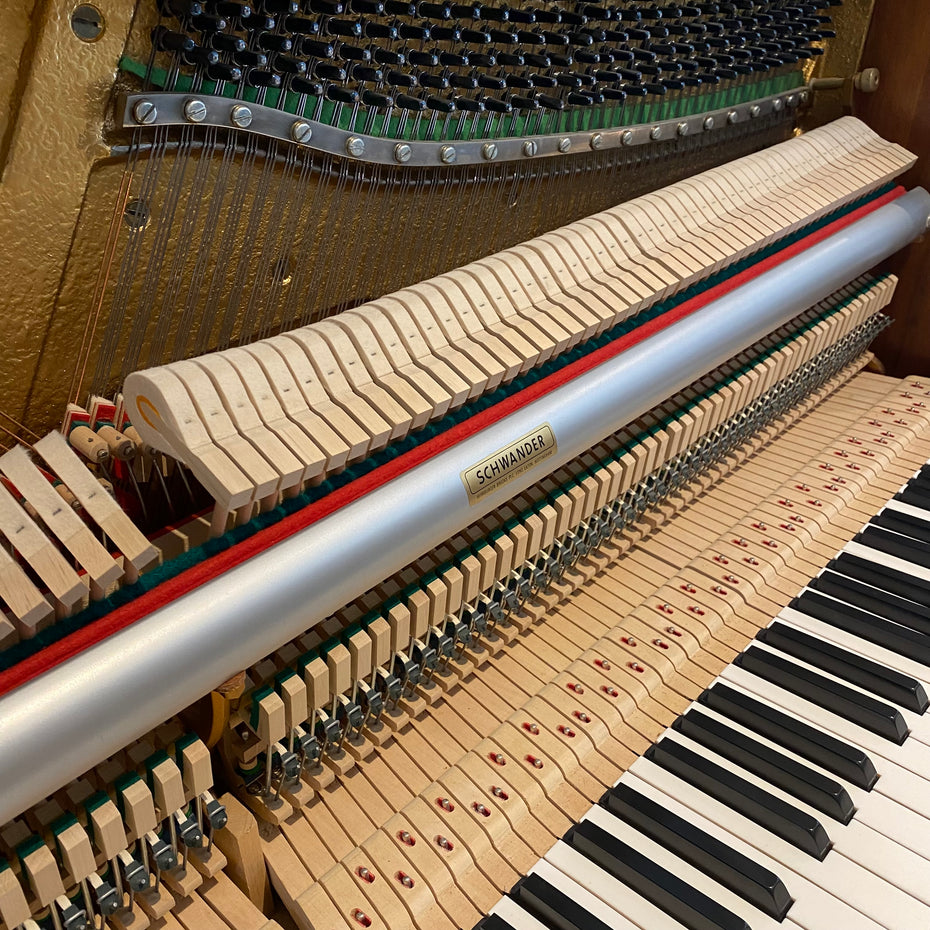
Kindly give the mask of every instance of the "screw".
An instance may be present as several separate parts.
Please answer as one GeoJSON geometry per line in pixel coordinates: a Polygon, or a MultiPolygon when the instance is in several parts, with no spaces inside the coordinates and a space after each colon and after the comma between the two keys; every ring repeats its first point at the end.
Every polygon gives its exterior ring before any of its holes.
{"type": "Polygon", "coordinates": [[[761,113],[761,109],[759,105],[755,104],[750,107],[749,113],[751,118],[755,118],[759,117],[761,113]]]}
{"type": "Polygon", "coordinates": [[[451,164],[455,162],[457,157],[457,154],[454,146],[448,145],[443,145],[440,149],[439,156],[441,161],[445,164],[451,164]]]}
{"type": "Polygon", "coordinates": [[[155,122],[158,114],[157,109],[154,103],[147,99],[141,99],[134,104],[133,111],[133,117],[136,122],[142,125],[149,125],[155,122]]]}
{"type": "Polygon", "coordinates": [[[230,119],[233,125],[239,128],[247,128],[251,123],[253,118],[251,110],[247,107],[243,105],[235,105],[231,110],[230,115],[230,119]]]}
{"type": "Polygon", "coordinates": [[[394,148],[394,157],[397,162],[401,163],[405,163],[409,161],[412,155],[412,150],[409,144],[403,143],[398,143],[394,148]]]}
{"type": "Polygon", "coordinates": [[[590,143],[590,147],[595,150],[602,148],[604,140],[601,133],[595,133],[591,136],[590,143]]]}
{"type": "Polygon", "coordinates": [[[800,104],[805,104],[808,99],[808,91],[802,91],[799,96],[799,100],[800,104]]]}
{"type": "Polygon", "coordinates": [[[569,137],[564,137],[559,140],[558,145],[558,151],[563,154],[567,153],[571,147],[571,141],[569,137]]]}
{"type": "Polygon", "coordinates": [[[347,140],[345,145],[347,153],[353,157],[360,157],[364,154],[365,148],[365,143],[363,139],[355,136],[350,136],[347,140]]]}
{"type": "Polygon", "coordinates": [[[184,116],[189,122],[196,123],[202,122],[205,118],[207,114],[207,108],[204,102],[198,99],[188,99],[184,105],[184,116]]]}
{"type": "Polygon", "coordinates": [[[715,125],[715,120],[713,116],[707,116],[703,122],[703,127],[706,132],[713,129],[715,125]]]}
{"type": "Polygon", "coordinates": [[[481,154],[487,160],[493,160],[497,158],[499,153],[498,146],[492,142],[487,142],[482,145],[481,154]]]}
{"type": "Polygon", "coordinates": [[[658,141],[662,136],[662,126],[654,126],[650,132],[650,139],[654,141],[658,141]]]}
{"type": "Polygon", "coordinates": [[[778,97],[773,101],[772,105],[775,112],[781,112],[784,107],[784,102],[782,98],[778,97]]]}
{"type": "Polygon", "coordinates": [[[100,11],[95,7],[89,4],[82,4],[75,8],[71,15],[70,25],[75,36],[84,42],[94,42],[101,36],[104,30],[104,20],[100,11]]]}
{"type": "Polygon", "coordinates": [[[787,105],[792,108],[797,106],[798,102],[797,95],[792,94],[787,97],[787,105]]]}
{"type": "Polygon", "coordinates": [[[731,125],[735,124],[738,119],[738,114],[736,110],[730,110],[727,115],[727,122],[731,125]]]}
{"type": "Polygon", "coordinates": [[[292,124],[290,130],[291,139],[295,142],[301,144],[306,144],[310,142],[313,134],[311,125],[303,120],[295,120],[292,124]]]}
{"type": "Polygon", "coordinates": [[[633,142],[633,133],[629,130],[625,130],[620,137],[622,145],[627,146],[631,145],[633,142]]]}
{"type": "Polygon", "coordinates": [[[536,141],[532,140],[525,140],[522,145],[522,152],[525,157],[532,157],[536,155],[538,150],[538,145],[536,141]]]}
{"type": "Polygon", "coordinates": [[[687,135],[689,131],[689,127],[688,123],[684,122],[680,122],[677,127],[677,133],[679,136],[683,136],[687,135]]]}

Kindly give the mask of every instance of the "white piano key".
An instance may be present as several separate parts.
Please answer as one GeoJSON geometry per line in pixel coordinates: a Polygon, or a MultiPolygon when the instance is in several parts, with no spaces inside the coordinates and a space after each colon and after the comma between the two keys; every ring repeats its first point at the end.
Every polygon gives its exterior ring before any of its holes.
{"type": "MultiPolygon", "coordinates": [[[[637,925],[586,887],[579,883],[579,879],[590,879],[586,869],[579,867],[577,871],[579,878],[573,878],[548,859],[556,847],[565,845],[560,842],[547,854],[547,858],[539,861],[527,874],[537,874],[555,888],[571,898],[592,915],[615,930],[637,930],[637,925]]],[[[663,926],[655,925],[655,930],[681,930],[680,925],[672,924],[663,926]]],[[[598,869],[601,874],[608,878],[621,890],[626,887],[598,869]]],[[[567,847],[564,848],[580,859],[584,858],[567,847]]],[[[558,861],[564,861],[561,855],[555,854],[554,858],[558,861]]],[[[619,905],[619,897],[611,899],[619,905]]],[[[588,863],[593,869],[598,868],[592,863],[588,863]]]]}
{"type": "Polygon", "coordinates": [[[924,581],[930,582],[930,570],[914,563],[882,552],[851,540],[841,551],[846,552],[851,556],[855,556],[867,561],[893,569],[907,575],[912,575],[924,581]]]}
{"type": "MultiPolygon", "coordinates": [[[[894,886],[914,900],[923,902],[923,910],[913,909],[912,913],[923,921],[923,926],[930,926],[930,885],[927,881],[930,861],[875,830],[866,821],[868,813],[862,812],[845,825],[828,817],[794,796],[684,735],[676,732],[672,738],[678,743],[745,779],[820,821],[833,843],[833,850],[827,854],[825,862],[838,853],[884,879],[889,887],[894,886]]],[[[894,827],[903,836],[909,826],[902,821],[894,827]]]]}
{"type": "MultiPolygon", "coordinates": [[[[843,648],[915,678],[922,683],[930,695],[930,669],[918,662],[817,619],[791,607],[786,607],[780,611],[778,618],[787,624],[810,633],[843,648]]],[[[822,592],[815,592],[825,597],[833,597],[822,592]]]]}
{"type": "MultiPolygon", "coordinates": [[[[738,731],[841,784],[848,793],[856,808],[854,819],[930,861],[930,821],[899,798],[877,790],[884,780],[881,776],[872,791],[866,791],[782,746],[771,741],[747,727],[706,706],[695,703],[694,708],[738,731]]],[[[922,787],[925,796],[930,784],[920,779],[914,779],[916,786],[898,778],[896,785],[893,778],[888,785],[916,794],[916,789],[922,787]]],[[[837,842],[835,826],[842,827],[837,822],[809,807],[811,812],[818,816],[831,838],[837,842]]],[[[924,808],[930,805],[926,797],[923,801],[924,808]]],[[[889,770],[894,767],[887,763],[885,769],[889,770]]]]}
{"type": "Polygon", "coordinates": [[[732,664],[724,670],[719,679],[761,700],[769,701],[786,712],[794,714],[812,725],[867,750],[878,770],[880,758],[891,761],[914,774],[922,777],[930,771],[930,748],[918,741],[908,739],[900,746],[882,738],[849,721],[825,709],[732,664]]]}
{"type": "Polygon", "coordinates": [[[930,511],[905,502],[896,500],[892,498],[882,509],[881,513],[886,510],[899,513],[919,519],[930,524],[930,511]]]}
{"type": "MultiPolygon", "coordinates": [[[[805,870],[794,871],[790,865],[772,858],[763,845],[755,847],[741,834],[729,832],[708,816],[697,806],[688,806],[687,801],[706,797],[673,775],[648,762],[647,779],[641,778],[636,766],[621,777],[620,782],[633,788],[781,877],[794,899],[788,917],[806,930],[824,930],[841,926],[846,930],[875,930],[880,924],[853,908],[845,899],[836,897],[812,880],[805,870]]],[[[805,860],[810,858],[799,854],[799,858],[805,860]]]]}
{"type": "Polygon", "coordinates": [[[489,914],[494,914],[504,920],[515,930],[549,930],[546,926],[535,917],[524,909],[512,899],[505,896],[490,910],[489,914]]]}
{"type": "Polygon", "coordinates": [[[790,910],[785,920],[780,922],[769,916],[673,853],[644,835],[638,830],[599,805],[595,805],[582,819],[590,821],[610,833],[716,902],[744,919],[755,930],[777,930],[782,927],[786,930],[798,926],[791,918],[790,910]]]}
{"type": "Polygon", "coordinates": [[[682,924],[644,898],[635,891],[609,874],[598,865],[564,842],[558,841],[546,855],[546,862],[576,882],[598,899],[621,913],[631,926],[637,927],[641,930],[682,930],[682,924]]]}
{"type": "MultiPolygon", "coordinates": [[[[639,758],[628,771],[665,792],[720,827],[723,831],[738,837],[776,862],[807,878],[819,887],[890,930],[910,930],[927,925],[930,909],[884,879],[834,850],[822,861],[818,861],[684,781],[644,758],[639,758]]],[[[833,915],[820,926],[833,930],[838,924],[833,915]]],[[[780,875],[784,872],[776,867],[780,875]]]]}
{"type": "Polygon", "coordinates": [[[930,718],[927,714],[921,715],[902,707],[887,699],[873,694],[853,683],[807,663],[793,656],[789,656],[761,641],[754,641],[752,645],[762,650],[784,658],[827,679],[897,708],[910,731],[909,739],[917,739],[930,746],[930,718]]]}

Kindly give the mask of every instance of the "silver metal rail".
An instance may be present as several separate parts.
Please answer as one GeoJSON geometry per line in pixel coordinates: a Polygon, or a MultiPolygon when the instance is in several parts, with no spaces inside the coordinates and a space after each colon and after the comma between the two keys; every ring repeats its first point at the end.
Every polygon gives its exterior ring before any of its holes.
{"type": "Polygon", "coordinates": [[[836,290],[924,232],[930,215],[930,194],[918,188],[628,350],[371,493],[1,698],[0,703],[0,824],[13,817],[197,699],[236,672],[252,664],[455,533],[836,290]],[[555,435],[557,451],[502,487],[471,504],[460,474],[546,423],[555,435]]]}
{"type": "Polygon", "coordinates": [[[489,162],[522,161],[672,141],[687,136],[701,135],[802,106],[811,96],[808,86],[697,114],[627,126],[550,134],[534,134],[445,141],[405,140],[350,131],[271,107],[221,96],[173,92],[153,92],[123,97],[118,117],[124,128],[153,128],[159,126],[218,126],[291,142],[304,147],[366,163],[438,168],[455,164],[480,164],[489,162]]]}

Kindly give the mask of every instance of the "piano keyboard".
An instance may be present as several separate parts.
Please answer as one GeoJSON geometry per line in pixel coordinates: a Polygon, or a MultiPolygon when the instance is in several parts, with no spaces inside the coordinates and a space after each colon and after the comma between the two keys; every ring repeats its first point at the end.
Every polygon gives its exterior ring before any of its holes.
{"type": "MultiPolygon", "coordinates": [[[[927,411],[905,386],[866,374],[810,410],[782,436],[696,500],[668,508],[661,528],[617,563],[599,573],[583,564],[561,590],[583,586],[521,634],[500,660],[494,659],[418,717],[360,769],[364,778],[343,785],[350,796],[320,796],[268,838],[265,852],[274,883],[301,927],[469,926],[494,906],[493,888],[508,889],[594,804],[625,770],[636,771],[650,746],[718,676],[726,676],[754,633],[765,625],[929,456],[927,411]],[[381,820],[373,792],[387,800],[395,815],[381,820]]],[[[804,871],[789,891],[796,899],[808,873],[804,871]]],[[[875,925],[851,909],[860,926],[875,925]]],[[[607,926],[626,926],[613,914],[607,926]]],[[[821,892],[810,908],[830,898],[821,892]]]]}
{"type": "Polygon", "coordinates": [[[788,607],[784,608],[663,734],[477,925],[483,930],[598,930],[606,928],[721,930],[768,927],[879,927],[900,930],[930,925],[930,888],[926,880],[930,850],[930,701],[930,465],[919,469],[788,607]]]}

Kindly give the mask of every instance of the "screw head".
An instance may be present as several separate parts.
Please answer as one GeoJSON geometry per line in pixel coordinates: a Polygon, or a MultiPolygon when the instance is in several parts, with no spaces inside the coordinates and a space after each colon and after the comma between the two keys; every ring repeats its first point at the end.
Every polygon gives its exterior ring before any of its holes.
{"type": "Polygon", "coordinates": [[[678,136],[684,136],[688,134],[689,130],[689,126],[687,122],[681,122],[677,125],[677,129],[676,129],[678,136]]]}
{"type": "Polygon", "coordinates": [[[456,149],[450,145],[443,145],[440,149],[439,156],[441,161],[445,164],[451,164],[455,162],[457,157],[456,149]]]}
{"type": "Polygon", "coordinates": [[[251,110],[246,106],[240,104],[234,106],[230,113],[230,119],[233,125],[239,128],[246,128],[251,124],[253,117],[251,110]]]}
{"type": "Polygon", "coordinates": [[[798,99],[796,94],[792,94],[787,97],[787,105],[791,108],[795,108],[798,104],[798,99]]]}
{"type": "Polygon", "coordinates": [[[346,151],[351,157],[360,157],[364,154],[365,148],[365,143],[363,139],[355,136],[350,136],[346,141],[345,145],[346,151]]]}
{"type": "Polygon", "coordinates": [[[486,160],[495,160],[498,156],[499,152],[498,147],[494,142],[487,142],[482,145],[481,151],[482,157],[486,160]]]}
{"type": "Polygon", "coordinates": [[[730,110],[727,115],[727,122],[731,125],[735,124],[738,119],[738,114],[736,110],[730,110]]]}
{"type": "Polygon", "coordinates": [[[403,143],[398,143],[394,148],[394,158],[399,163],[405,163],[409,161],[412,155],[412,150],[409,144],[403,143]]]}
{"type": "Polygon", "coordinates": [[[708,131],[713,129],[715,125],[715,120],[713,116],[707,116],[704,120],[702,125],[704,130],[708,131]]]}
{"type": "Polygon", "coordinates": [[[590,146],[593,150],[597,150],[602,148],[604,141],[602,133],[594,133],[591,137],[590,142],[590,146]]]}
{"type": "Polygon", "coordinates": [[[759,117],[761,113],[761,109],[759,105],[755,104],[751,106],[749,111],[750,117],[754,119],[759,117]]]}
{"type": "Polygon", "coordinates": [[[184,116],[189,122],[196,123],[202,122],[205,118],[207,114],[207,108],[205,103],[201,100],[192,98],[185,101],[184,108],[184,116]]]}
{"type": "Polygon", "coordinates": [[[633,142],[633,134],[631,130],[626,130],[621,133],[620,140],[622,145],[626,146],[630,146],[633,142]]]}
{"type": "Polygon", "coordinates": [[[135,121],[141,125],[151,125],[156,119],[158,114],[157,109],[154,103],[147,99],[141,99],[134,104],[132,114],[135,121]]]}
{"type": "Polygon", "coordinates": [[[290,131],[291,139],[295,142],[301,144],[306,144],[310,142],[313,134],[311,125],[303,120],[296,120],[291,124],[290,131]]]}
{"type": "Polygon", "coordinates": [[[662,136],[662,126],[654,126],[650,131],[650,139],[654,141],[658,141],[662,136]]]}
{"type": "Polygon", "coordinates": [[[801,92],[799,95],[799,100],[800,104],[805,104],[808,99],[808,93],[806,90],[801,92]]]}
{"type": "Polygon", "coordinates": [[[772,104],[774,112],[781,112],[784,108],[784,102],[782,98],[778,97],[773,100],[772,104]]]}
{"type": "Polygon", "coordinates": [[[525,140],[522,145],[522,152],[525,157],[532,157],[536,155],[538,151],[538,143],[533,140],[525,140]]]}
{"type": "Polygon", "coordinates": [[[558,151],[563,154],[567,153],[571,147],[571,141],[569,137],[564,137],[558,140],[558,151]]]}

